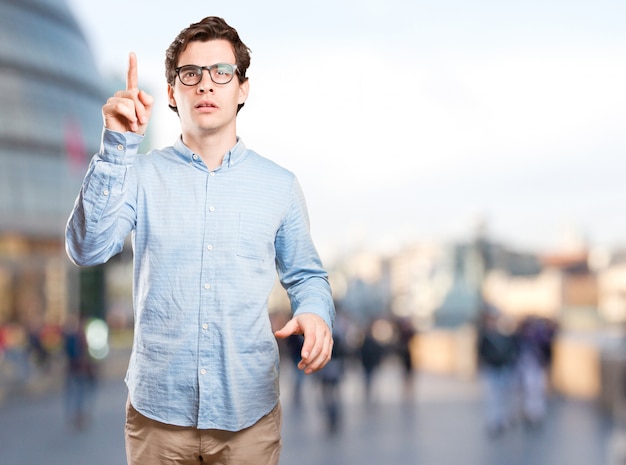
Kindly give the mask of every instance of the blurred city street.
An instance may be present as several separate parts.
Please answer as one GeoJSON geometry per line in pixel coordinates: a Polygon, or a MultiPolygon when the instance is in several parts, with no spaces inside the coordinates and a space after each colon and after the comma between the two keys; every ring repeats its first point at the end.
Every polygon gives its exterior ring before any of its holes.
{"type": "MultiPolygon", "coordinates": [[[[480,382],[474,379],[465,380],[432,374],[417,373],[411,396],[404,397],[400,367],[391,360],[376,374],[371,402],[364,401],[359,369],[353,367],[348,371],[342,385],[342,414],[338,429],[332,436],[326,429],[318,384],[314,378],[307,378],[303,387],[303,400],[299,408],[292,403],[292,369],[286,365],[282,369],[283,437],[284,443],[281,464],[316,465],[350,464],[489,465],[596,465],[609,463],[607,449],[611,434],[611,421],[601,414],[596,402],[555,397],[551,399],[547,421],[540,429],[530,430],[520,424],[495,439],[487,436],[483,424],[480,382]]],[[[42,395],[6,400],[0,408],[0,464],[7,465],[42,463],[49,465],[125,465],[123,434],[125,387],[120,376],[101,380],[94,405],[92,422],[84,430],[76,431],[64,419],[63,399],[58,390],[42,395]]]]}

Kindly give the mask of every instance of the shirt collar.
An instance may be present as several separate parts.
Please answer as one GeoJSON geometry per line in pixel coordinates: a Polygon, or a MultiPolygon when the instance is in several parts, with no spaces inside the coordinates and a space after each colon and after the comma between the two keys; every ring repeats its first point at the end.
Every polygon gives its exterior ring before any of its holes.
{"type": "Polygon", "coordinates": [[[237,141],[234,147],[226,153],[223,159],[222,168],[229,168],[238,164],[243,161],[246,157],[248,152],[247,148],[241,139],[237,136],[237,141]]]}
{"type": "MultiPolygon", "coordinates": [[[[248,152],[247,148],[241,139],[237,136],[237,141],[234,147],[225,153],[220,169],[230,168],[242,162],[246,157],[248,152]]],[[[201,158],[182,142],[182,137],[178,137],[174,145],[175,151],[186,161],[192,164],[199,163],[203,164],[201,158]]]]}

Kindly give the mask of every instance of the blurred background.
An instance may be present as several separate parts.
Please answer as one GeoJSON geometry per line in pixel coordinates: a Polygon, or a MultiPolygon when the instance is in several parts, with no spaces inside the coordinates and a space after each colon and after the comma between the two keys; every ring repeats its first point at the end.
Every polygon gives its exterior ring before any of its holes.
{"type": "MultiPolygon", "coordinates": [[[[64,253],[64,227],[91,156],[99,149],[102,105],[115,90],[123,88],[129,51],[138,55],[140,86],[156,98],[155,110],[143,149],[171,145],[179,133],[177,116],[167,108],[163,52],[182,28],[211,14],[225,17],[252,50],[250,98],[238,121],[239,134],[249,147],[297,173],[307,197],[314,239],[328,271],[339,312],[336,338],[341,341],[340,366],[316,379],[301,380],[291,368],[292,341],[284,345],[285,463],[308,456],[315,463],[456,463],[446,442],[455,439],[449,423],[439,425],[444,411],[463,425],[457,450],[465,462],[488,463],[626,463],[623,404],[626,393],[624,326],[626,319],[626,215],[621,214],[626,192],[626,60],[625,3],[617,0],[479,1],[323,0],[302,5],[284,0],[224,2],[189,1],[185,3],[69,0],[0,0],[0,420],[30,430],[27,411],[42,425],[64,419],[32,399],[74,399],[74,426],[90,435],[81,405],[95,403],[90,385],[97,378],[109,388],[95,398],[124,403],[122,380],[132,337],[131,247],[104,266],[80,269],[71,264],[64,253]],[[527,372],[523,363],[529,327],[538,322],[551,330],[534,384],[546,385],[540,419],[545,434],[522,436],[523,428],[491,428],[493,402],[516,411],[510,423],[534,423],[524,409],[527,372]],[[513,400],[490,396],[494,381],[480,348],[488,317],[496,315],[499,332],[516,340],[517,353],[507,385],[513,400]],[[378,457],[367,446],[386,451],[383,430],[363,427],[372,401],[390,407],[372,418],[396,441],[392,451],[378,457]],[[345,439],[321,451],[297,438],[320,430],[345,439]],[[294,415],[309,401],[308,422],[294,415]],[[537,448],[537,457],[523,459],[520,451],[537,448]],[[421,406],[406,421],[407,406],[421,406]]],[[[289,315],[284,293],[278,285],[271,300],[271,316],[277,325],[289,315]]],[[[8,439],[0,448],[8,463],[33,451],[8,439]]],[[[94,440],[93,447],[123,447],[117,435],[94,440]]],[[[58,441],[46,458],[66,457],[58,441]]]]}

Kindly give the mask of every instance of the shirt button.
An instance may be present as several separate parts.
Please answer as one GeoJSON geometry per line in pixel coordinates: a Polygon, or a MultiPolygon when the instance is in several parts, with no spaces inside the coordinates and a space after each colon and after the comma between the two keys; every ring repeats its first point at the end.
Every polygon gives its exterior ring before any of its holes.
{"type": "Polygon", "coordinates": [[[209,211],[212,212],[216,211],[215,210],[215,207],[211,206],[210,208],[209,206],[209,211]]]}
{"type": "Polygon", "coordinates": [[[110,195],[109,194],[109,190],[108,189],[104,189],[103,191],[103,195],[106,196],[110,195]]]}
{"type": "Polygon", "coordinates": [[[208,328],[208,324],[206,323],[202,325],[202,329],[205,330],[209,329],[208,328]]]}
{"type": "Polygon", "coordinates": [[[211,171],[210,174],[211,177],[214,177],[215,176],[215,172],[211,171]]]}
{"type": "Polygon", "coordinates": [[[200,372],[203,376],[204,375],[206,374],[206,369],[201,369],[200,372]]]}
{"type": "Polygon", "coordinates": [[[198,155],[194,154],[193,154],[192,158],[195,160],[198,160],[198,155]]]}
{"type": "Polygon", "coordinates": [[[211,289],[211,284],[207,283],[204,285],[204,288],[208,290],[211,289]]]}
{"type": "Polygon", "coordinates": [[[213,251],[213,247],[210,243],[208,246],[207,244],[207,250],[211,251],[212,249],[213,251]]]}
{"type": "Polygon", "coordinates": [[[118,144],[117,146],[117,150],[119,151],[123,151],[124,149],[124,145],[122,144],[118,144]]]}

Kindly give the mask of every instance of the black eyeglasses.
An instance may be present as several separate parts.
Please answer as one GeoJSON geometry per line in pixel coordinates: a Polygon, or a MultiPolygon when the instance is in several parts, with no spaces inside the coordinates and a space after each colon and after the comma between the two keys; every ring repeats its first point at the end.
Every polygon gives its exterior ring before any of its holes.
{"type": "Polygon", "coordinates": [[[188,86],[194,86],[201,82],[204,69],[207,70],[212,81],[216,84],[228,84],[233,78],[237,68],[237,64],[218,63],[210,66],[187,65],[176,68],[175,70],[182,84],[188,86]]]}

